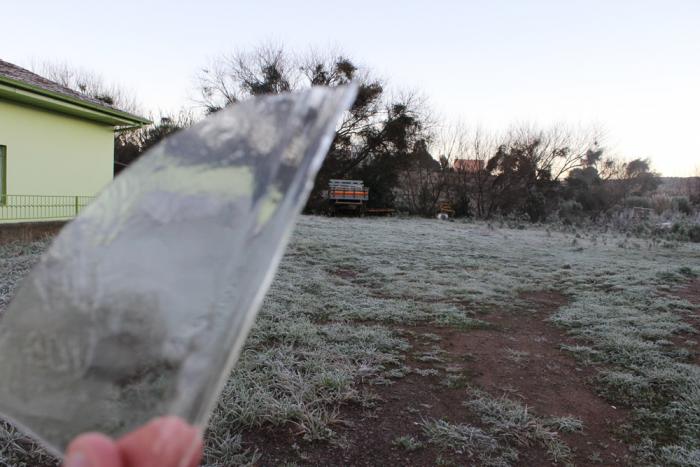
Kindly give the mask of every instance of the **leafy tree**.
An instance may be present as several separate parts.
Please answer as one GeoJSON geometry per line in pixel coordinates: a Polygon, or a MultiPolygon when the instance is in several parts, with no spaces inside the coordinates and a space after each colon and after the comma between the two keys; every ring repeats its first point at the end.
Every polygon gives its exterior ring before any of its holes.
{"type": "Polygon", "coordinates": [[[323,166],[320,170],[307,207],[312,209],[321,205],[321,193],[331,178],[362,178],[370,189],[370,205],[392,206],[394,202],[393,190],[399,181],[398,172],[417,143],[426,139],[424,119],[421,115],[418,100],[413,96],[391,99],[387,97],[383,83],[358,67],[353,61],[341,54],[325,53],[311,53],[306,56],[292,55],[281,47],[266,45],[247,52],[237,52],[217,58],[199,74],[200,102],[208,112],[214,112],[250,96],[302,89],[314,85],[338,86],[353,81],[360,83],[358,97],[341,122],[323,166]]]}
{"type": "Polygon", "coordinates": [[[538,139],[513,142],[509,145],[502,145],[488,162],[485,169],[493,178],[491,184],[489,215],[498,212],[505,214],[516,213],[527,213],[533,222],[543,220],[547,213],[547,199],[552,199],[551,195],[556,193],[558,182],[552,179],[551,166],[539,166],[537,155],[542,142],[538,139]]]}
{"type": "Polygon", "coordinates": [[[626,163],[624,167],[624,175],[622,182],[625,192],[625,196],[643,196],[653,191],[659,186],[660,182],[659,175],[651,170],[649,159],[635,159],[626,163]]]}
{"type": "Polygon", "coordinates": [[[617,204],[628,198],[638,198],[647,195],[656,189],[660,182],[659,175],[652,171],[648,160],[636,159],[626,162],[603,156],[603,149],[590,150],[585,160],[583,167],[570,171],[567,178],[566,198],[574,200],[580,204],[584,212],[595,217],[617,204]]]}
{"type": "Polygon", "coordinates": [[[604,185],[604,181],[599,172],[598,165],[604,165],[610,163],[603,159],[603,150],[599,148],[589,150],[585,158],[583,167],[573,169],[568,174],[566,181],[566,198],[576,201],[582,212],[589,214],[595,214],[601,212],[609,207],[609,197],[606,192],[604,185]]]}

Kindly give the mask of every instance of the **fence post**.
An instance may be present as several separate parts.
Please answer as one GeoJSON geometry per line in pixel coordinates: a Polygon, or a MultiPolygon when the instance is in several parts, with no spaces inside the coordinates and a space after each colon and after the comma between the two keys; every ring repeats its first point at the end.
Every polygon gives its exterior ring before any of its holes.
{"type": "Polygon", "coordinates": [[[75,214],[76,218],[78,216],[79,206],[79,201],[78,196],[75,196],[75,214]]]}

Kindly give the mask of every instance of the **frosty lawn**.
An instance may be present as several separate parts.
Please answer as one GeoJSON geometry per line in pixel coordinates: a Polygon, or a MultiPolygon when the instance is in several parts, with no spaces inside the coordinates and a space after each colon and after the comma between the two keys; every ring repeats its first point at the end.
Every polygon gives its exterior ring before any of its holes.
{"type": "MultiPolygon", "coordinates": [[[[518,464],[529,449],[539,449],[550,462],[594,463],[597,453],[582,454],[566,443],[575,436],[586,436],[587,425],[579,420],[575,404],[565,418],[531,411],[527,394],[517,393],[517,382],[503,381],[504,394],[487,393],[474,385],[469,373],[451,373],[449,351],[441,340],[441,330],[450,329],[465,335],[494,328],[492,313],[497,310],[516,316],[537,311],[522,293],[554,290],[569,300],[549,317],[549,322],[566,330],[573,339],[554,348],[594,375],[589,384],[609,404],[629,411],[626,424],[614,436],[623,438],[630,448],[626,462],[671,465],[697,465],[700,461],[700,375],[697,332],[692,326],[695,307],[672,293],[700,273],[700,245],[630,238],[609,232],[538,228],[510,229],[504,225],[412,219],[357,219],[302,217],[242,356],[221,398],[207,435],[206,465],[221,466],[253,461],[261,456],[266,464],[313,463],[313,451],[341,450],[350,459],[365,446],[357,446],[345,423],[350,407],[356,423],[374,424],[373,413],[385,403],[386,388],[412,381],[436,381],[441,389],[461,396],[453,411],[464,414],[466,422],[450,422],[427,409],[415,410],[415,433],[391,432],[388,446],[408,457],[420,455],[435,462],[518,464]],[[276,442],[278,457],[266,457],[276,442]],[[427,343],[418,350],[417,338],[427,343]],[[270,435],[284,432],[293,438],[270,435]]],[[[0,263],[2,306],[46,245],[40,242],[29,245],[2,246],[0,263]]],[[[54,462],[9,426],[0,427],[0,465],[50,465],[54,462]]],[[[511,346],[505,335],[501,352],[514,365],[524,365],[537,356],[511,346]]]]}

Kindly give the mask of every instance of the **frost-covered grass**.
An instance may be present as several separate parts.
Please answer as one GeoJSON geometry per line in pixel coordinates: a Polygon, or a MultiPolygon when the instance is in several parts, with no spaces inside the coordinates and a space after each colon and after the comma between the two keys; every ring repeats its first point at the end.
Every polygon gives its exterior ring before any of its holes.
{"type": "Polygon", "coordinates": [[[581,421],[572,417],[545,418],[535,415],[526,405],[504,397],[496,398],[478,390],[469,390],[469,398],[462,404],[473,414],[478,416],[481,427],[465,424],[455,424],[439,419],[423,419],[420,424],[429,442],[441,448],[450,450],[458,454],[465,454],[469,457],[479,461],[479,465],[500,466],[507,466],[519,461],[519,448],[538,445],[544,448],[551,460],[559,464],[568,464],[571,459],[571,449],[561,440],[559,433],[569,433],[583,429],[581,421]]]}
{"type": "Polygon", "coordinates": [[[590,344],[571,349],[585,360],[607,364],[606,368],[600,372],[598,380],[601,394],[613,402],[631,407],[633,411],[630,432],[641,437],[638,453],[646,461],[663,465],[695,465],[700,455],[700,367],[687,361],[689,349],[676,347],[670,340],[679,331],[697,333],[694,329],[680,319],[688,308],[683,301],[659,297],[645,286],[638,285],[628,287],[614,294],[603,296],[593,291],[581,291],[576,302],[562,309],[553,317],[554,321],[570,328],[572,333],[590,344]]]}
{"type": "MultiPolygon", "coordinates": [[[[21,280],[39,259],[41,254],[47,247],[50,242],[46,241],[38,241],[27,244],[13,243],[0,246],[0,312],[5,309],[8,304],[21,280]]],[[[0,420],[0,467],[8,466],[27,467],[54,465],[55,460],[35,443],[8,423],[0,420]]]]}
{"type": "Polygon", "coordinates": [[[471,459],[478,460],[481,465],[509,465],[512,461],[517,460],[517,452],[500,444],[497,439],[480,428],[467,424],[453,424],[441,419],[432,420],[422,420],[420,424],[424,434],[431,443],[443,449],[452,451],[456,454],[465,455],[471,459]]]}
{"type": "MultiPolygon", "coordinates": [[[[494,308],[525,312],[519,293],[535,290],[559,290],[571,301],[550,318],[580,339],[566,348],[583,362],[600,363],[599,392],[613,403],[632,407],[634,419],[629,428],[641,461],[665,465],[693,465],[700,453],[700,372],[688,359],[693,343],[681,348],[673,343],[679,332],[697,332],[683,320],[692,308],[688,303],[667,294],[700,272],[700,245],[632,237],[599,230],[560,231],[540,227],[510,229],[484,223],[441,222],[425,219],[357,219],[302,217],[239,362],[222,395],[207,434],[206,465],[228,465],[254,461],[264,447],[247,445],[242,430],[290,425],[306,440],[335,440],[341,423],[340,408],[350,401],[369,410],[379,402],[372,388],[391,383],[409,372],[403,361],[410,343],[395,330],[397,325],[434,324],[467,330],[486,326],[484,315],[494,308]]],[[[19,279],[27,272],[47,244],[40,242],[0,247],[0,306],[4,307],[19,279]]],[[[10,428],[0,427],[0,465],[42,464],[28,456],[39,455],[35,447],[10,428]]],[[[482,447],[492,445],[488,437],[504,444],[488,423],[479,432],[435,424],[435,439],[467,439],[482,447]]],[[[427,363],[444,361],[438,335],[435,346],[416,357],[427,363]]],[[[561,420],[550,429],[557,432],[576,426],[575,420],[561,420]]],[[[447,375],[444,385],[461,388],[466,382],[447,375]]],[[[526,361],[529,356],[513,350],[510,359],[526,361]]],[[[504,447],[499,456],[513,454],[504,447]]],[[[467,409],[479,411],[472,401],[467,409]]]]}
{"type": "Polygon", "coordinates": [[[574,432],[582,429],[582,422],[574,417],[561,417],[547,418],[535,415],[525,404],[504,397],[496,398],[477,390],[471,393],[469,399],[463,404],[472,412],[478,415],[483,423],[488,427],[489,432],[506,444],[512,446],[529,446],[533,444],[539,444],[543,446],[552,461],[560,463],[569,461],[571,454],[570,448],[559,438],[559,432],[574,432]]]}
{"type": "Polygon", "coordinates": [[[421,442],[416,440],[413,436],[404,435],[398,437],[394,439],[393,444],[407,451],[414,451],[421,448],[423,446],[421,442]]]}

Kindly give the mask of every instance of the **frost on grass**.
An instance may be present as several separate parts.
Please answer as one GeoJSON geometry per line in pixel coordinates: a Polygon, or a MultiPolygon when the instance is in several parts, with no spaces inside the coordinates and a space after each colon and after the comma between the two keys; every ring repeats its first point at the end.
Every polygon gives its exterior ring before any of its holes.
{"type": "Polygon", "coordinates": [[[57,461],[37,444],[8,423],[0,420],[0,466],[5,467],[27,467],[50,466],[57,465],[57,461]]]}
{"type": "MultiPolygon", "coordinates": [[[[640,440],[634,451],[642,463],[664,465],[698,465],[700,431],[700,378],[698,367],[689,360],[689,350],[673,344],[680,333],[698,333],[685,321],[692,309],[687,301],[671,297],[673,290],[700,272],[700,245],[678,242],[656,243],[602,231],[504,229],[479,223],[442,223],[418,219],[355,219],[302,217],[239,362],[222,395],[207,432],[206,466],[252,463],[264,447],[247,444],[241,430],[284,425],[296,427],[301,436],[311,440],[335,438],[341,426],[340,407],[349,402],[371,408],[378,400],[365,389],[375,383],[390,383],[407,372],[404,359],[409,343],[391,328],[396,324],[441,325],[468,329],[483,326],[481,311],[506,308],[525,314],[533,307],[522,305],[521,291],[558,290],[571,300],[551,318],[580,340],[565,348],[588,363],[606,363],[598,381],[600,392],[614,404],[633,406],[632,439],[640,440]],[[644,243],[639,250],[632,245],[635,241],[644,243]],[[360,391],[360,382],[371,384],[360,391]]],[[[552,458],[565,458],[567,450],[548,434],[580,429],[576,419],[545,419],[501,399],[472,396],[466,403],[480,418],[479,428],[433,422],[431,436],[448,446],[486,446],[487,460],[493,465],[512,463],[520,442],[546,443],[552,458]],[[500,446],[489,452],[494,440],[500,446]]],[[[17,282],[36,261],[45,243],[0,246],[0,305],[7,302],[17,282]]],[[[0,465],[43,465],[29,456],[39,453],[27,439],[15,433],[0,432],[0,465]]],[[[417,356],[429,363],[440,363],[444,358],[438,347],[429,348],[417,356]]],[[[446,379],[445,384],[464,384],[446,379]]]]}
{"type": "Polygon", "coordinates": [[[604,297],[582,285],[577,300],[557,313],[552,320],[569,328],[574,336],[585,338],[590,345],[570,348],[576,355],[590,361],[606,363],[606,369],[601,371],[598,378],[599,389],[602,395],[614,403],[632,408],[633,416],[630,426],[633,433],[642,440],[636,451],[643,461],[665,465],[693,465],[690,459],[696,458],[700,443],[700,367],[687,361],[690,351],[673,346],[671,339],[680,332],[697,332],[683,320],[686,305],[680,301],[671,301],[656,294],[651,287],[632,287],[604,297]],[[678,461],[686,454],[690,464],[678,461]]]}
{"type": "MultiPolygon", "coordinates": [[[[286,261],[279,273],[235,370],[223,392],[208,429],[204,464],[212,466],[252,463],[260,456],[254,447],[246,446],[240,435],[242,429],[289,424],[297,426],[301,435],[310,440],[331,438],[339,421],[338,410],[341,404],[351,401],[370,406],[376,402],[371,395],[357,389],[357,382],[398,376],[396,370],[404,365],[402,355],[408,348],[408,344],[387,327],[356,325],[341,320],[337,322],[311,321],[313,314],[302,311],[323,305],[296,300],[298,287],[309,290],[313,287],[313,279],[299,280],[295,264],[286,261]]],[[[47,243],[38,243],[27,246],[15,245],[0,247],[0,267],[2,299],[6,304],[18,282],[37,260],[47,243]]],[[[0,465],[52,465],[56,462],[29,439],[5,423],[0,432],[0,465]]]]}
{"type": "Polygon", "coordinates": [[[538,444],[544,447],[551,460],[558,463],[570,461],[571,450],[560,438],[559,431],[569,432],[576,431],[582,428],[581,421],[572,417],[544,418],[536,415],[525,405],[505,397],[495,398],[483,392],[473,391],[470,398],[463,404],[480,417],[482,423],[486,425],[491,433],[503,442],[511,446],[527,446],[538,444]]]}
{"type": "Polygon", "coordinates": [[[0,246],[0,315],[7,306],[21,280],[39,260],[40,256],[49,244],[49,239],[42,241],[37,241],[25,244],[15,242],[0,246]]]}
{"type": "MultiPolygon", "coordinates": [[[[556,289],[572,300],[552,318],[582,340],[566,348],[586,362],[605,362],[608,369],[599,378],[600,391],[614,403],[636,406],[632,434],[644,440],[638,451],[646,462],[678,464],[678,458],[696,459],[699,441],[698,367],[689,362],[690,351],[672,344],[679,333],[698,333],[685,321],[692,308],[688,302],[664,294],[700,274],[700,247],[682,242],[660,243],[600,229],[588,231],[498,230],[490,225],[453,223],[436,225],[433,221],[407,220],[305,219],[305,235],[296,245],[302,250],[314,253],[316,264],[340,263],[358,273],[352,277],[326,276],[318,272],[324,296],[333,301],[324,311],[333,310],[345,319],[384,321],[448,323],[450,314],[464,320],[479,320],[479,309],[517,305],[520,291],[556,289]],[[358,286],[364,287],[366,296],[356,301],[346,295],[358,286]],[[357,241],[357,232],[362,231],[362,241],[357,241]]],[[[560,420],[558,425],[545,426],[560,432],[577,427],[573,420],[560,420]]],[[[441,359],[437,352],[426,352],[418,357],[434,361],[441,359]]],[[[552,444],[552,455],[557,457],[557,446],[552,444]]],[[[514,354],[515,360],[528,357],[514,354]]]]}
{"type": "Polygon", "coordinates": [[[479,419],[479,427],[466,424],[454,424],[441,419],[421,420],[421,426],[424,434],[431,443],[443,449],[450,450],[457,454],[462,454],[479,461],[479,465],[506,466],[517,464],[520,449],[537,445],[543,448],[553,462],[561,464],[570,464],[572,454],[570,449],[561,439],[558,433],[569,433],[582,430],[583,426],[580,420],[572,417],[559,417],[549,418],[537,416],[525,405],[504,397],[496,398],[477,390],[469,390],[469,399],[462,404],[479,419]]]}
{"type": "MultiPolygon", "coordinates": [[[[45,240],[24,244],[16,242],[0,246],[0,316],[8,304],[21,280],[38,261],[41,254],[49,246],[49,240],[45,240]]],[[[54,465],[58,462],[36,443],[20,432],[10,424],[0,420],[0,466],[47,466],[54,465]]]]}
{"type": "Polygon", "coordinates": [[[407,435],[403,435],[394,439],[393,444],[407,451],[411,452],[421,448],[423,446],[421,442],[417,440],[412,436],[407,435]]]}
{"type": "Polygon", "coordinates": [[[494,437],[477,427],[466,424],[453,424],[446,421],[433,419],[434,420],[422,420],[420,424],[424,434],[431,443],[443,449],[450,450],[457,454],[465,455],[470,458],[478,460],[482,463],[490,465],[508,465],[510,461],[516,460],[517,456],[515,452],[501,445],[494,437]]]}
{"type": "Polygon", "coordinates": [[[277,426],[289,423],[295,424],[308,440],[327,439],[334,435],[332,426],[338,422],[337,408],[343,403],[351,401],[362,403],[364,394],[356,389],[356,381],[386,375],[392,367],[401,363],[398,353],[407,346],[405,342],[395,337],[386,329],[334,324],[315,325],[303,318],[298,323],[291,317],[286,317],[287,326],[279,327],[281,315],[272,315],[266,311],[259,319],[246,348],[221,397],[218,409],[230,423],[234,423],[239,428],[254,428],[266,425],[277,426]]]}

